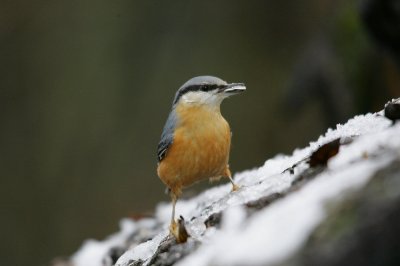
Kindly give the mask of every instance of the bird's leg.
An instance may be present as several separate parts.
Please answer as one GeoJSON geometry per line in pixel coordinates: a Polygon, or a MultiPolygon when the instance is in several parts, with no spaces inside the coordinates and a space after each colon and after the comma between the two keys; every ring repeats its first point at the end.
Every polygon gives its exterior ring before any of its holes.
{"type": "Polygon", "coordinates": [[[233,177],[229,176],[228,177],[232,185],[232,191],[236,191],[241,187],[239,185],[235,184],[235,183],[232,178],[233,177]]]}
{"type": "Polygon", "coordinates": [[[171,191],[172,207],[172,214],[170,227],[169,229],[172,235],[176,236],[178,227],[177,221],[176,223],[175,218],[175,208],[177,200],[177,196],[171,191]]]}
{"type": "Polygon", "coordinates": [[[229,179],[232,185],[232,191],[237,191],[240,187],[239,185],[235,184],[235,183],[232,178],[232,175],[229,168],[226,168],[226,175],[229,179]]]}

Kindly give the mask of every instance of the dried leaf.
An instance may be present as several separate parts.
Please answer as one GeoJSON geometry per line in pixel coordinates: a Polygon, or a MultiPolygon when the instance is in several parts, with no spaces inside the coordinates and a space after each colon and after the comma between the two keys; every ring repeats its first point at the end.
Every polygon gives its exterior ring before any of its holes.
{"type": "Polygon", "coordinates": [[[183,217],[181,215],[178,221],[178,233],[176,241],[179,243],[185,243],[190,235],[188,233],[185,226],[185,222],[183,217]]]}
{"type": "Polygon", "coordinates": [[[312,153],[310,157],[308,162],[310,166],[311,167],[322,166],[326,166],[329,159],[337,154],[339,150],[340,144],[340,138],[338,138],[321,146],[315,151],[312,153]]]}

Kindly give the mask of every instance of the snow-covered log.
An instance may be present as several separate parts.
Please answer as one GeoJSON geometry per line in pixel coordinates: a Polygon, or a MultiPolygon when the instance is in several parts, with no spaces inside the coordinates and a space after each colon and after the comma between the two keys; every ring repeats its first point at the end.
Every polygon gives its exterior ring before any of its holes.
{"type": "Polygon", "coordinates": [[[237,191],[231,193],[229,184],[211,188],[191,199],[178,201],[177,213],[183,217],[186,230],[190,236],[185,243],[177,244],[168,234],[171,204],[159,203],[153,217],[135,221],[124,218],[121,222],[121,230],[102,241],[88,240],[66,263],[73,266],[90,266],[177,265],[181,266],[230,265],[393,265],[399,262],[400,243],[397,238],[400,231],[400,123],[393,123],[384,116],[383,112],[356,116],[344,124],[329,130],[306,148],[296,150],[290,155],[278,155],[266,161],[264,166],[234,175],[235,182],[242,187],[237,191]]]}

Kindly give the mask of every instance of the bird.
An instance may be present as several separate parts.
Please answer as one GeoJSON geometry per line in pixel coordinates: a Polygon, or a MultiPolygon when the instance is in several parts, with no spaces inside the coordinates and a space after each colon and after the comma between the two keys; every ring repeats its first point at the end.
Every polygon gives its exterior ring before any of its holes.
{"type": "Polygon", "coordinates": [[[171,222],[169,227],[170,233],[178,239],[178,224],[175,220],[175,209],[176,203],[184,188],[204,179],[214,180],[226,176],[232,184],[232,192],[240,188],[233,180],[228,164],[232,134],[228,123],[221,114],[220,105],[225,98],[246,91],[244,83],[228,83],[220,78],[212,76],[198,76],[188,80],[176,92],[169,115],[165,124],[157,150],[158,163],[157,168],[157,173],[162,182],[166,185],[172,199],[172,209],[171,222]]]}

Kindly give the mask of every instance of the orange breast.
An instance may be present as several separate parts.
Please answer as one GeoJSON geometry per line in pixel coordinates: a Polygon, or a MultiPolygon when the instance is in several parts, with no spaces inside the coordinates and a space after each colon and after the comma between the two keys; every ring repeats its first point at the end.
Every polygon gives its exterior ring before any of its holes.
{"type": "Polygon", "coordinates": [[[169,148],[166,156],[160,163],[158,167],[158,175],[167,186],[175,193],[179,194],[181,188],[203,179],[214,177],[218,177],[226,174],[229,157],[230,143],[231,135],[229,125],[219,112],[202,106],[194,106],[190,107],[182,108],[177,107],[178,124],[174,134],[174,139],[173,144],[169,148]]]}

